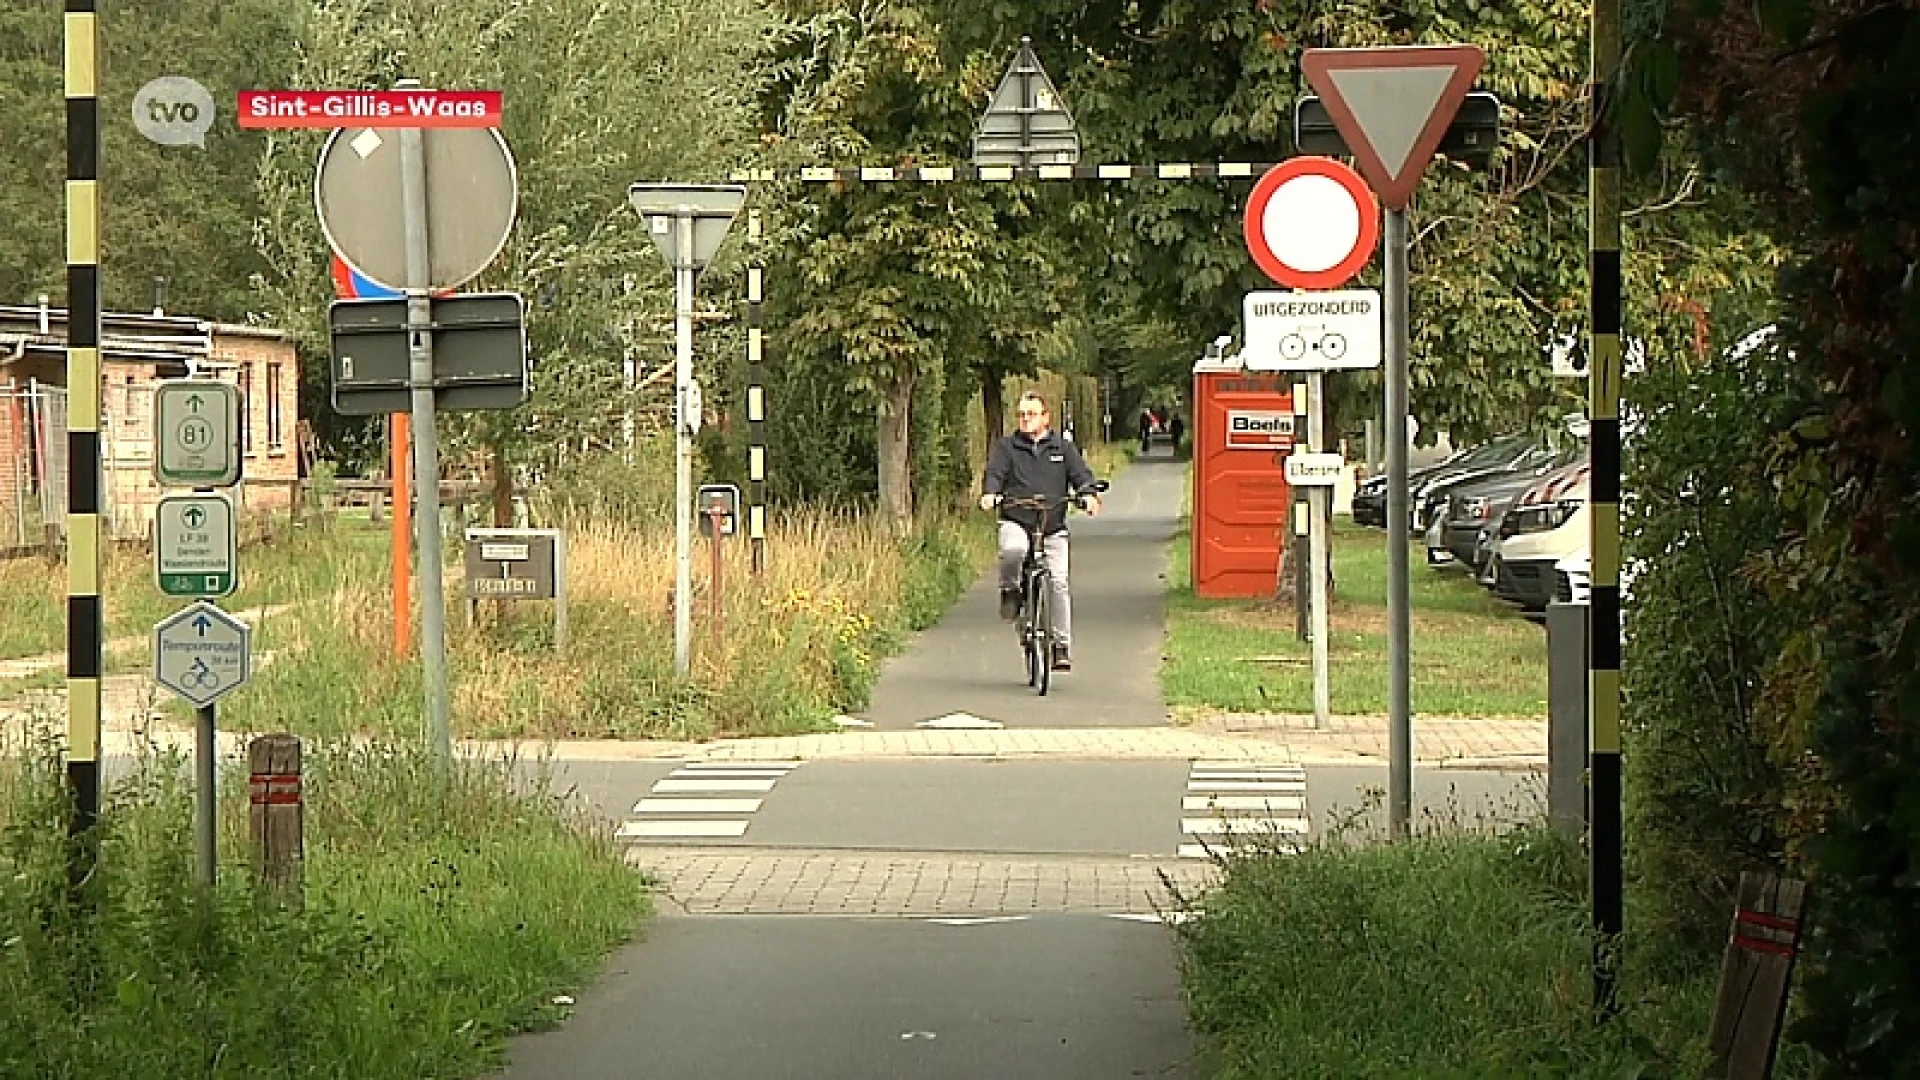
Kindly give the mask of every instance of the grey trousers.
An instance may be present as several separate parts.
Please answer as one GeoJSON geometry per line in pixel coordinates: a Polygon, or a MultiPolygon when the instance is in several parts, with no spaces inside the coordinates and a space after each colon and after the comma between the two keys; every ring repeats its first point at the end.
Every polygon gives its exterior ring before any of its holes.
{"type": "MultiPolygon", "coordinates": [[[[1060,647],[1068,647],[1071,640],[1071,603],[1069,589],[1069,546],[1067,533],[1059,532],[1045,538],[1045,551],[1051,575],[1054,631],[1060,647]]],[[[1029,541],[1027,531],[1018,524],[1004,520],[999,523],[999,585],[1002,590],[1018,588],[1020,567],[1026,555],[1029,541]]]]}

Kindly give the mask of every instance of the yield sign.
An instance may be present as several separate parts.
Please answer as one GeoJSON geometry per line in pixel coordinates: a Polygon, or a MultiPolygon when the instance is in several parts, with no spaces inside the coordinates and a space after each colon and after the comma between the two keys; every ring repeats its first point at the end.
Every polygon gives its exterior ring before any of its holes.
{"type": "Polygon", "coordinates": [[[1476,45],[1307,50],[1302,56],[1302,68],[1311,86],[1322,96],[1331,119],[1354,155],[1356,165],[1389,210],[1404,209],[1460,105],[1483,65],[1485,52],[1476,45]]]}

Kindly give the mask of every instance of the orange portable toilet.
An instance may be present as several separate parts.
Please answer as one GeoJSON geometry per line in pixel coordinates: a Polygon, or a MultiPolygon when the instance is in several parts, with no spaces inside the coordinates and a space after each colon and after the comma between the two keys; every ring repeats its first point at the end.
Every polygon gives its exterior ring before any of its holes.
{"type": "Polygon", "coordinates": [[[1206,598],[1273,596],[1293,495],[1284,475],[1284,457],[1292,451],[1294,426],[1292,372],[1248,372],[1236,357],[1202,359],[1194,368],[1193,505],[1191,532],[1191,577],[1197,594],[1206,598]]]}

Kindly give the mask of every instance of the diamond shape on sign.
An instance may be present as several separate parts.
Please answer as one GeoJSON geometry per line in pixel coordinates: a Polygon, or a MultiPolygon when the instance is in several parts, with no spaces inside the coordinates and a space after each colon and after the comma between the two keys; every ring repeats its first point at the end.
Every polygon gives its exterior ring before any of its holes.
{"type": "Polygon", "coordinates": [[[383,141],[374,129],[369,128],[353,139],[349,145],[363,160],[368,157],[383,145],[383,141]]]}

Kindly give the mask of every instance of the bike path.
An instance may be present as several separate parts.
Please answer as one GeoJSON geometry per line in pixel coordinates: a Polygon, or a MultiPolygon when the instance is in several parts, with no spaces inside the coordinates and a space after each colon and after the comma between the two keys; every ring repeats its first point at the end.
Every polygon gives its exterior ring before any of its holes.
{"type": "Polygon", "coordinates": [[[863,718],[881,730],[903,730],[958,713],[1014,728],[1062,728],[1158,726],[1169,719],[1157,679],[1164,639],[1164,600],[1167,545],[1177,530],[1188,463],[1159,455],[1138,459],[1114,479],[1099,518],[1077,513],[1070,519],[1074,670],[1054,673],[1051,692],[1043,699],[1026,686],[1023,660],[1011,625],[998,619],[996,572],[986,573],[937,624],[916,636],[905,651],[886,665],[863,718]]]}

